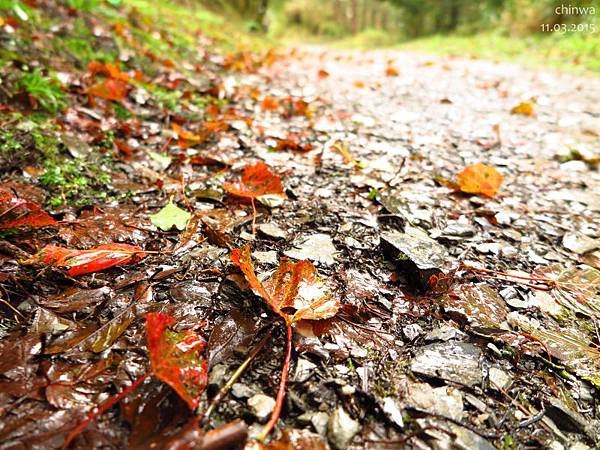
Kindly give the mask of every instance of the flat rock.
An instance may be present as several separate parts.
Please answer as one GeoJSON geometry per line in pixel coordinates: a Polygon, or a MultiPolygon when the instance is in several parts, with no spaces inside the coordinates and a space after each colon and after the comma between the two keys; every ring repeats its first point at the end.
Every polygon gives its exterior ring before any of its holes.
{"type": "Polygon", "coordinates": [[[432,239],[422,236],[397,232],[389,232],[381,234],[381,244],[386,256],[394,261],[400,270],[406,273],[410,282],[416,287],[421,290],[426,290],[429,286],[429,280],[432,275],[438,275],[442,273],[442,268],[448,259],[448,254],[445,248],[432,239]]]}
{"type": "Polygon", "coordinates": [[[320,233],[301,237],[294,242],[294,248],[285,252],[284,255],[297,260],[303,260],[307,259],[327,266],[334,264],[337,251],[330,236],[326,234],[320,233]]]}
{"type": "Polygon", "coordinates": [[[417,419],[417,423],[424,429],[429,428],[423,431],[429,436],[436,440],[433,448],[440,450],[453,450],[457,449],[480,450],[494,450],[497,448],[484,438],[466,428],[460,426],[453,423],[449,423],[445,421],[439,421],[427,419],[417,419]],[[444,432],[439,429],[444,429],[449,432],[444,432]]]}
{"type": "Polygon", "coordinates": [[[582,233],[578,232],[567,232],[563,237],[562,241],[562,245],[568,250],[580,255],[590,252],[596,249],[600,246],[600,241],[591,238],[582,233]]]}
{"type": "Polygon", "coordinates": [[[284,239],[287,237],[287,233],[275,224],[271,223],[263,223],[258,226],[258,231],[267,237],[275,239],[284,239]]]}
{"type": "Polygon", "coordinates": [[[342,407],[338,407],[331,415],[329,418],[327,430],[327,436],[334,449],[343,450],[347,448],[354,437],[360,429],[360,424],[349,416],[347,412],[342,407]]]}
{"type": "Polygon", "coordinates": [[[483,376],[479,361],[481,354],[481,350],[473,344],[460,342],[448,341],[450,342],[431,344],[418,350],[410,365],[412,372],[425,376],[440,379],[467,386],[474,386],[479,384],[483,381],[483,376]]]}
{"type": "Polygon", "coordinates": [[[296,382],[304,382],[312,375],[314,371],[317,366],[309,360],[303,358],[299,358],[296,367],[293,380],[296,382]]]}
{"type": "Polygon", "coordinates": [[[267,395],[261,394],[256,394],[248,399],[248,405],[251,409],[253,413],[258,419],[263,420],[267,418],[271,413],[275,405],[275,400],[267,395]]]}
{"type": "Polygon", "coordinates": [[[405,379],[400,381],[397,387],[402,400],[401,405],[405,408],[411,408],[422,412],[426,412],[449,418],[455,420],[461,420],[464,415],[463,396],[460,390],[452,387],[444,386],[435,388],[427,383],[418,383],[405,379]]]}

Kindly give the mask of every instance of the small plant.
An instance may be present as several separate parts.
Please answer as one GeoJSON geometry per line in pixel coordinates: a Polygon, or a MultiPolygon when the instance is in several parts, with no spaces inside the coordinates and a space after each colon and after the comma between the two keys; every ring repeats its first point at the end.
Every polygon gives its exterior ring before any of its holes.
{"type": "Polygon", "coordinates": [[[33,98],[41,108],[51,113],[55,114],[65,106],[65,95],[57,81],[51,77],[42,75],[40,69],[36,69],[32,72],[23,74],[19,82],[19,86],[33,98]]]}

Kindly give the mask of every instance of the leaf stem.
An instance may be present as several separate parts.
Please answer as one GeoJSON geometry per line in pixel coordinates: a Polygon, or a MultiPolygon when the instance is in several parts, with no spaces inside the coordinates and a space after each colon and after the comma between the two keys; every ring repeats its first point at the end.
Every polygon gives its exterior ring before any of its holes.
{"type": "Polygon", "coordinates": [[[129,386],[125,388],[120,392],[107,400],[99,406],[94,408],[88,413],[86,418],[71,431],[67,437],[62,447],[62,450],[66,450],[72,441],[92,422],[98,417],[117,403],[140,385],[149,375],[148,372],[137,379],[129,386]]]}
{"type": "Polygon", "coordinates": [[[286,353],[284,363],[282,368],[281,377],[278,394],[277,395],[275,406],[270,419],[261,432],[257,439],[260,441],[264,441],[276,424],[280,416],[283,405],[291,358],[292,340],[292,330],[291,323],[286,321],[286,353]]]}
{"type": "Polygon", "coordinates": [[[255,199],[253,196],[251,199],[251,203],[253,211],[252,224],[252,234],[255,235],[256,233],[256,217],[257,213],[255,203],[255,199]]]}

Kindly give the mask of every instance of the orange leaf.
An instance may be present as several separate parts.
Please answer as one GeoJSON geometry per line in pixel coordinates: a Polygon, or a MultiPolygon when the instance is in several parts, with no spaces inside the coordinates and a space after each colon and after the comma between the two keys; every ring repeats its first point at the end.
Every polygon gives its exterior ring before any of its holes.
{"type": "Polygon", "coordinates": [[[329,77],[329,73],[326,70],[320,69],[317,73],[318,78],[320,79],[324,79],[329,77]]]}
{"type": "Polygon", "coordinates": [[[273,311],[285,320],[289,324],[302,320],[318,320],[333,317],[339,309],[340,305],[338,301],[332,297],[323,280],[319,277],[316,269],[311,262],[305,260],[294,262],[283,260],[274,274],[262,284],[256,275],[251,258],[250,248],[247,244],[243,249],[234,249],[231,254],[232,262],[237,265],[244,274],[246,279],[252,288],[269,304],[273,311]]]}
{"type": "Polygon", "coordinates": [[[518,114],[528,116],[534,116],[535,112],[533,102],[529,101],[525,101],[520,103],[516,106],[511,109],[511,114],[518,114]]]}
{"type": "Polygon", "coordinates": [[[467,167],[460,172],[457,176],[458,187],[462,192],[474,194],[482,194],[489,197],[494,197],[503,181],[503,177],[494,167],[485,165],[481,163],[478,163],[467,167]]]}
{"type": "Polygon", "coordinates": [[[173,130],[177,135],[178,139],[178,143],[181,148],[186,148],[190,146],[195,144],[199,144],[205,141],[209,137],[212,132],[210,129],[203,130],[197,133],[190,132],[184,129],[180,126],[175,123],[172,123],[171,126],[173,130]]]}
{"type": "Polygon", "coordinates": [[[117,79],[108,78],[90,87],[86,92],[89,95],[113,101],[121,101],[127,96],[127,83],[121,80],[117,79]]]}
{"type": "Polygon", "coordinates": [[[278,109],[279,105],[279,103],[277,99],[270,96],[265,96],[261,103],[261,108],[265,111],[274,111],[278,109]]]}
{"type": "Polygon", "coordinates": [[[285,196],[281,179],[278,175],[273,173],[267,164],[260,162],[257,164],[246,166],[241,181],[236,183],[226,183],[222,186],[226,191],[233,195],[246,198],[253,199],[260,196],[269,194],[285,196]]]}
{"type": "Polygon", "coordinates": [[[388,66],[385,71],[386,76],[391,77],[395,77],[399,75],[399,71],[394,67],[392,66],[388,66]]]}
{"type": "Polygon", "coordinates": [[[168,328],[176,322],[172,316],[162,313],[147,313],[146,318],[146,325],[147,343],[152,370],[155,376],[173,388],[177,393],[188,405],[191,410],[196,409],[199,403],[199,397],[206,388],[208,377],[208,365],[207,360],[201,357],[206,344],[204,339],[191,329],[176,333],[168,328]]]}
{"type": "Polygon", "coordinates": [[[10,190],[0,189],[0,229],[6,229],[28,227],[38,228],[48,226],[57,225],[57,222],[37,204],[22,198],[15,197],[10,190]]]}
{"type": "Polygon", "coordinates": [[[104,244],[88,250],[80,250],[72,249],[51,245],[46,246],[35,256],[31,259],[47,264],[50,264],[57,267],[64,267],[68,269],[67,273],[71,276],[76,276],[89,273],[98,272],[111,267],[124,265],[135,262],[146,256],[145,252],[139,247],[126,244],[112,243],[114,244],[104,244]]]}
{"type": "Polygon", "coordinates": [[[93,61],[88,64],[88,71],[93,75],[101,74],[113,79],[128,82],[130,78],[127,73],[123,72],[115,65],[111,63],[106,63],[106,64],[95,61],[93,61]]]}

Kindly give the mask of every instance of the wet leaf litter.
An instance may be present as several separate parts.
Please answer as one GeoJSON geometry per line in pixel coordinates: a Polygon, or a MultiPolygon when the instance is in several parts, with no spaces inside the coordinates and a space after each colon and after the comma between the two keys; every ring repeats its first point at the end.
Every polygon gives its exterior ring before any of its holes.
{"type": "MultiPolygon", "coordinates": [[[[549,89],[543,74],[486,62],[388,52],[359,53],[304,49],[275,56],[237,53],[207,61],[208,81],[186,72],[191,91],[206,83],[230,104],[211,103],[197,120],[187,119],[197,106],[182,101],[178,115],[154,102],[137,84],[146,75],[136,67],[99,63],[86,66],[85,89],[72,90],[90,111],[73,108],[65,120],[83,138],[105,114],[119,126],[122,143],[112,148],[122,159],[114,177],[131,195],[93,209],[53,209],[16,184],[2,189],[0,197],[0,228],[10,230],[0,246],[3,320],[0,344],[3,403],[1,442],[52,447],[98,445],[124,447],[206,445],[213,439],[251,448],[517,448],[521,447],[585,449],[598,445],[599,336],[598,173],[592,158],[564,160],[564,146],[591,146],[587,117],[599,114],[598,83],[561,74],[551,74],[560,92],[549,89]],[[116,118],[105,101],[124,104],[145,121],[116,118]],[[587,97],[575,92],[585,82],[587,97]],[[567,109],[565,96],[579,106],[567,109]]],[[[166,62],[152,83],[170,84],[179,76],[166,62]]]]}

